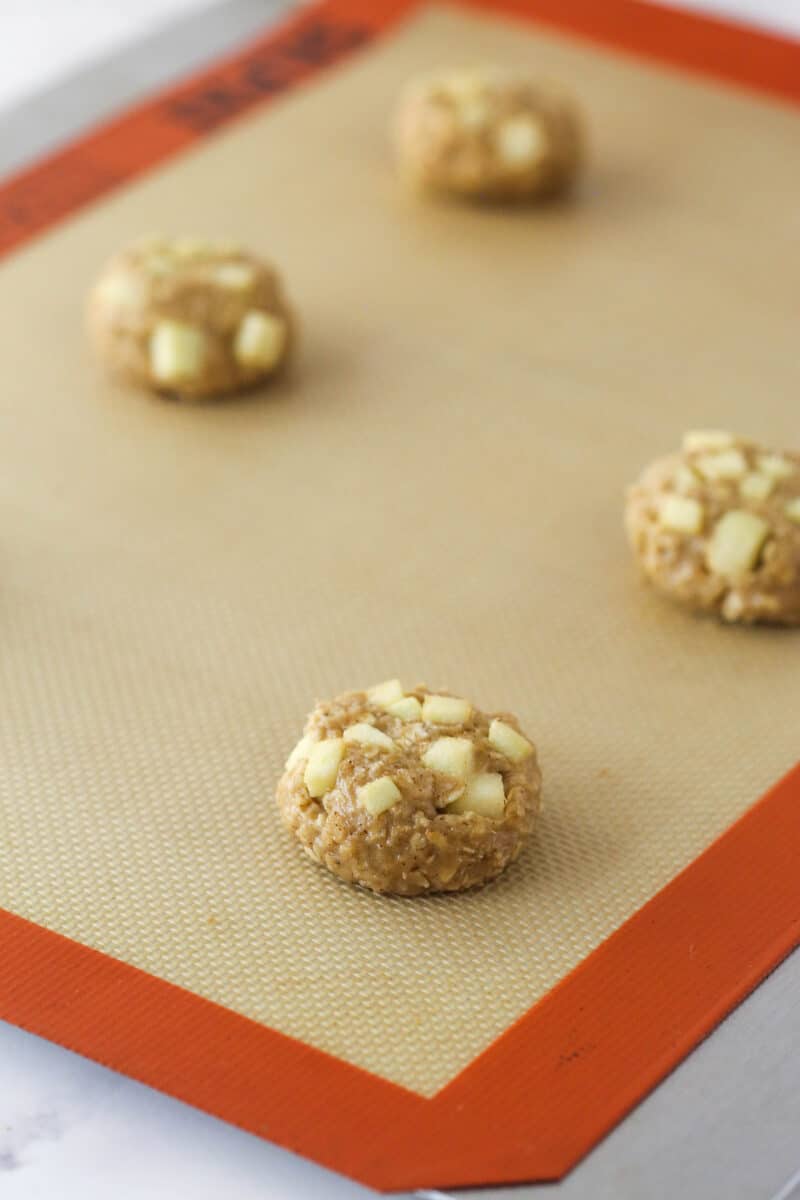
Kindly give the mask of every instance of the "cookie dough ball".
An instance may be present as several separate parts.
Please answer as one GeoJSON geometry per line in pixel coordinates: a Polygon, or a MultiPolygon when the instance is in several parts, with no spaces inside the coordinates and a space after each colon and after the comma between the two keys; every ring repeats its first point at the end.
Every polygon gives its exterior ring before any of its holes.
{"type": "Polygon", "coordinates": [[[497,67],[444,72],[409,84],[400,104],[396,124],[399,161],[403,172],[419,186],[468,198],[495,201],[531,200],[564,191],[572,182],[580,164],[582,153],[581,120],[573,102],[552,87],[497,67]]]}
{"type": "Polygon", "coordinates": [[[697,431],[686,434],[681,452],[655,461],[629,491],[625,520],[630,544],[646,577],[660,590],[696,610],[715,613],[730,622],[800,624],[800,454],[771,451],[724,431],[697,431]]]}
{"type": "Polygon", "coordinates": [[[89,308],[90,331],[102,357],[116,373],[136,384],[183,399],[198,399],[227,394],[256,385],[275,373],[284,364],[292,339],[291,319],[276,272],[258,258],[236,246],[186,237],[171,239],[150,236],[119,253],[106,267],[91,294],[89,308]]]}
{"type": "Polygon", "coordinates": [[[304,734],[290,755],[276,794],[285,822],[309,855],[342,879],[376,891],[409,896],[442,891],[458,891],[488,882],[517,857],[533,826],[540,803],[540,775],[534,745],[521,733],[513,715],[485,715],[463,699],[418,686],[408,691],[395,679],[365,691],[353,691],[317,705],[307,720],[304,734]]]}

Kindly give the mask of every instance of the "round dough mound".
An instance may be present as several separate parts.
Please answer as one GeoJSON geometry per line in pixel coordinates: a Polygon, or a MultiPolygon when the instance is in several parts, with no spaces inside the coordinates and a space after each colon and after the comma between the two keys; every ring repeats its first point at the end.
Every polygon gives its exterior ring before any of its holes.
{"type": "Polygon", "coordinates": [[[494,717],[481,713],[465,701],[418,686],[406,692],[396,679],[368,691],[355,691],[318,704],[307,719],[304,736],[290,756],[276,793],[284,820],[309,855],[342,879],[376,891],[408,896],[445,891],[457,891],[487,883],[516,858],[531,831],[540,805],[541,778],[534,746],[520,734],[515,718],[504,713],[494,717]]]}
{"type": "Polygon", "coordinates": [[[89,305],[89,329],[102,357],[117,374],[139,385],[183,399],[199,399],[227,394],[254,386],[276,372],[285,361],[292,339],[291,315],[283,298],[279,278],[269,266],[236,246],[185,237],[171,240],[155,236],[142,239],[116,256],[105,269],[92,292],[89,305]]]}
{"type": "Polygon", "coordinates": [[[630,543],[645,576],[660,590],[698,611],[717,613],[727,622],[800,624],[800,454],[768,451],[749,441],[721,431],[699,431],[685,435],[682,452],[653,462],[629,491],[625,522],[630,543]]]}
{"type": "Polygon", "coordinates": [[[580,117],[573,102],[552,87],[508,71],[490,67],[444,72],[410,83],[402,97],[397,114],[397,144],[401,169],[419,186],[468,198],[496,201],[529,200],[562,192],[572,183],[581,162],[583,140],[580,117]]]}

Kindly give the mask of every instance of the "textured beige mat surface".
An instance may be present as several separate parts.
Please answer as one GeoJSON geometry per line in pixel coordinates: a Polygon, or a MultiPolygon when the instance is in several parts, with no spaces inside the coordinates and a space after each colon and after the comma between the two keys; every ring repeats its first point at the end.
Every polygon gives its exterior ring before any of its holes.
{"type": "Polygon", "coordinates": [[[797,114],[780,106],[550,35],[437,6],[344,68],[252,117],[40,239],[2,265],[0,344],[0,905],[428,1095],[442,1085],[710,842],[798,758],[796,634],[725,629],[674,610],[638,584],[621,533],[622,490],[645,460],[673,446],[686,426],[727,425],[779,446],[797,441],[797,114]],[[281,828],[271,799],[277,775],[314,698],[393,675],[454,688],[486,708],[512,708],[541,747],[547,807],[531,851],[494,887],[460,898],[396,902],[349,890],[306,861],[281,828]],[[304,329],[294,374],[271,392],[220,407],[186,408],[150,400],[107,381],[92,362],[82,336],[82,299],[99,264],[119,243],[148,229],[237,236],[282,265],[304,329]],[[386,113],[406,75],[439,63],[497,58],[544,70],[574,87],[592,118],[592,167],[575,202],[534,212],[488,212],[417,201],[398,186],[386,155],[386,113]]]}

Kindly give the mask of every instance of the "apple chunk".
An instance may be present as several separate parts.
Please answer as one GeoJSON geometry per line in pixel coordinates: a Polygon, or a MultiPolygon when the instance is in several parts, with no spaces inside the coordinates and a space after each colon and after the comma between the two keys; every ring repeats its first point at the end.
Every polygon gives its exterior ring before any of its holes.
{"type": "Polygon", "coordinates": [[[206,341],[203,332],[195,326],[177,321],[162,321],[156,325],[150,338],[149,349],[150,366],[155,379],[160,383],[174,384],[198,378],[202,372],[205,358],[206,341]]]}
{"type": "Polygon", "coordinates": [[[396,748],[393,740],[384,733],[373,726],[364,722],[359,722],[345,729],[343,735],[344,741],[348,743],[356,743],[366,746],[373,746],[383,749],[390,750],[396,748]]]}
{"type": "Polygon", "coordinates": [[[734,578],[755,567],[764,543],[770,531],[768,523],[759,516],[743,510],[733,510],[728,512],[717,522],[706,551],[706,560],[710,569],[717,574],[727,578],[734,578]]]}
{"type": "Polygon", "coordinates": [[[472,774],[474,767],[474,748],[471,739],[458,737],[441,737],[423,753],[423,762],[431,770],[464,781],[472,774]]]}
{"type": "Polygon", "coordinates": [[[304,774],[304,782],[311,798],[319,798],[332,788],[336,780],[339,766],[345,750],[345,744],[343,738],[332,738],[314,744],[310,751],[304,774]]]}
{"type": "Polygon", "coordinates": [[[357,789],[357,802],[372,815],[378,815],[390,808],[401,799],[401,791],[390,777],[385,776],[372,781],[357,789]]]}
{"type": "Polygon", "coordinates": [[[454,697],[435,695],[427,695],[423,703],[422,710],[422,718],[426,723],[437,724],[462,724],[468,720],[472,711],[472,706],[465,700],[454,697]]]}
{"type": "Polygon", "coordinates": [[[448,807],[447,812],[461,814],[471,812],[495,819],[501,819],[505,810],[505,795],[502,775],[498,773],[481,773],[470,778],[463,794],[448,807]]]}
{"type": "Polygon", "coordinates": [[[534,752],[534,746],[514,728],[501,720],[496,718],[491,722],[488,739],[493,748],[514,763],[522,762],[534,752]]]}
{"type": "Polygon", "coordinates": [[[314,744],[314,739],[309,735],[304,735],[297,743],[287,758],[285,766],[289,770],[302,760],[307,759],[312,745],[314,744]]]}
{"type": "Polygon", "coordinates": [[[403,696],[403,697],[386,706],[386,711],[406,722],[413,721],[419,721],[422,716],[422,706],[419,701],[415,696],[403,696]]]}
{"type": "Polygon", "coordinates": [[[367,694],[369,701],[379,707],[385,708],[404,697],[404,691],[400,680],[395,678],[388,680],[368,689],[367,694]]]}

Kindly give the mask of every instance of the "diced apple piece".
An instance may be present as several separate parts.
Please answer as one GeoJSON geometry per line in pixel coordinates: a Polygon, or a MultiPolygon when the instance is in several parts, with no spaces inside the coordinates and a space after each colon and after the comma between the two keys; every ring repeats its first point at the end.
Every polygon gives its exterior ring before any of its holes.
{"type": "Polygon", "coordinates": [[[171,248],[174,255],[178,258],[187,261],[204,257],[211,251],[211,244],[206,240],[195,237],[185,236],[174,240],[171,248]]]}
{"type": "Polygon", "coordinates": [[[461,813],[474,812],[495,819],[501,819],[505,810],[505,795],[502,775],[498,773],[482,773],[474,776],[468,781],[464,793],[449,806],[447,811],[451,813],[461,813]]]}
{"type": "Polygon", "coordinates": [[[155,379],[165,384],[174,384],[195,379],[202,373],[206,344],[204,332],[193,325],[167,320],[158,323],[152,332],[149,345],[150,366],[155,379]]]}
{"type": "Polygon", "coordinates": [[[709,481],[717,481],[740,480],[747,472],[747,462],[741,451],[737,449],[730,449],[716,453],[703,455],[697,458],[694,463],[695,468],[709,481]]]}
{"type": "Polygon", "coordinates": [[[405,696],[400,699],[386,706],[386,711],[404,721],[409,722],[420,721],[422,717],[422,706],[419,700],[414,696],[405,696]]]}
{"type": "Polygon", "coordinates": [[[309,735],[304,735],[295,746],[288,757],[285,766],[287,770],[292,768],[299,762],[308,758],[311,747],[315,744],[315,740],[309,735]]]}
{"type": "Polygon", "coordinates": [[[768,523],[755,514],[742,510],[733,510],[726,513],[716,524],[706,551],[706,563],[712,571],[726,578],[734,578],[754,567],[770,530],[768,523]]]}
{"type": "Polygon", "coordinates": [[[452,724],[462,724],[468,720],[472,712],[472,706],[465,700],[454,697],[435,695],[427,695],[424,700],[422,708],[422,718],[426,723],[447,725],[452,724]]]}
{"type": "Polygon", "coordinates": [[[423,762],[430,770],[451,776],[462,781],[467,780],[474,770],[474,748],[471,739],[459,737],[441,737],[428,748],[423,755],[423,762]]]}
{"type": "Polygon", "coordinates": [[[404,690],[400,680],[395,678],[376,685],[367,691],[367,696],[371,703],[383,708],[403,698],[404,690]]]}
{"type": "Polygon", "coordinates": [[[702,506],[696,499],[669,494],[662,497],[659,506],[659,517],[661,525],[668,530],[689,534],[698,534],[703,527],[704,511],[702,506]]]}
{"type": "Polygon", "coordinates": [[[740,494],[744,499],[754,502],[760,502],[768,498],[775,486],[775,480],[767,474],[758,471],[747,474],[741,481],[739,487],[740,494]]]}
{"type": "Polygon", "coordinates": [[[676,467],[672,477],[673,482],[678,492],[683,493],[690,491],[699,484],[699,480],[695,472],[686,464],[681,463],[676,467]]]}
{"type": "Polygon", "coordinates": [[[793,522],[800,524],[800,497],[796,497],[787,502],[784,508],[785,515],[793,522]]]}
{"type": "Polygon", "coordinates": [[[304,783],[311,797],[319,798],[333,787],[345,749],[345,744],[343,738],[331,738],[314,744],[310,750],[304,774],[304,783]]]}
{"type": "Polygon", "coordinates": [[[234,291],[245,291],[251,287],[255,279],[255,271],[249,264],[237,262],[229,262],[221,264],[214,269],[213,276],[215,280],[221,287],[234,291]]]}
{"type": "Polygon", "coordinates": [[[373,815],[378,815],[390,808],[401,799],[402,794],[397,786],[390,777],[384,776],[358,788],[356,794],[357,802],[373,815]]]}
{"type": "Polygon", "coordinates": [[[370,724],[359,722],[345,729],[343,733],[343,740],[348,743],[355,743],[365,746],[374,746],[382,749],[391,750],[396,748],[395,742],[387,735],[370,724]]]}
{"type": "Polygon", "coordinates": [[[503,163],[512,167],[527,167],[543,156],[546,146],[546,138],[541,123],[531,116],[520,116],[507,119],[500,126],[496,134],[498,152],[503,163]]]}
{"type": "Polygon", "coordinates": [[[102,301],[116,308],[128,308],[135,307],[141,303],[143,295],[140,279],[122,270],[118,270],[111,273],[100,283],[99,292],[102,301]]]}
{"type": "Polygon", "coordinates": [[[779,455],[760,455],[757,461],[759,471],[768,476],[776,482],[787,478],[793,474],[796,468],[792,462],[779,455]]]}
{"type": "Polygon", "coordinates": [[[514,728],[496,717],[490,724],[488,739],[493,748],[514,763],[522,762],[534,752],[534,746],[514,728]]]}
{"type": "Polygon", "coordinates": [[[287,338],[287,324],[283,318],[260,310],[253,309],[248,311],[241,320],[234,339],[233,350],[237,362],[242,366],[267,370],[277,365],[283,353],[287,338]]]}
{"type": "Polygon", "coordinates": [[[694,430],[686,433],[683,439],[683,449],[689,453],[704,450],[721,450],[733,445],[735,438],[730,432],[718,430],[694,430]]]}
{"type": "Polygon", "coordinates": [[[447,92],[461,102],[481,95],[486,89],[486,79],[484,73],[478,69],[466,69],[452,72],[446,78],[444,85],[447,92]]]}

